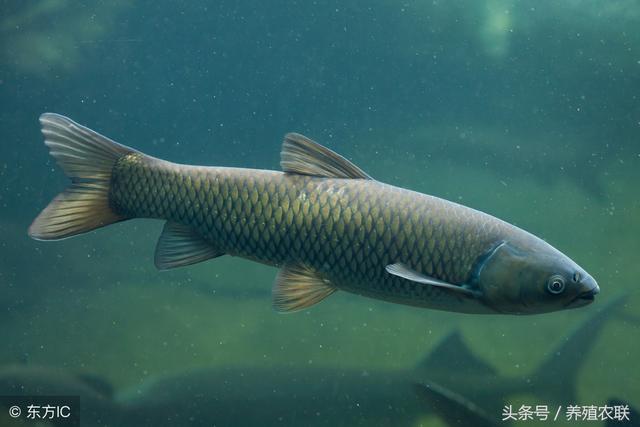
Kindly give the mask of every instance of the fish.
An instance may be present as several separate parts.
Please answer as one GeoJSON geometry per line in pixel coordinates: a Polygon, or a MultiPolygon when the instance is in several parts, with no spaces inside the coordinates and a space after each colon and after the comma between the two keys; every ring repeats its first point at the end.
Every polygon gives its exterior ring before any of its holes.
{"type": "Polygon", "coordinates": [[[532,394],[539,402],[563,405],[578,401],[577,385],[583,375],[586,356],[592,352],[606,325],[613,320],[625,322],[629,293],[621,293],[598,306],[593,313],[575,326],[553,346],[549,346],[540,363],[530,372],[512,376],[501,375],[494,367],[473,353],[459,332],[455,331],[444,338],[439,344],[415,369],[413,377],[427,379],[421,383],[434,387],[443,386],[451,392],[462,396],[490,414],[499,413],[504,404],[510,403],[506,398],[513,395],[532,394]]]}
{"type": "Polygon", "coordinates": [[[461,396],[453,396],[444,386],[426,395],[416,389],[410,376],[411,370],[392,370],[346,369],[334,367],[281,366],[269,367],[240,367],[214,368],[208,367],[152,378],[119,393],[118,400],[126,414],[123,418],[133,426],[153,426],[170,424],[176,426],[219,426],[293,425],[318,426],[414,426],[423,417],[438,416],[449,425],[471,425],[481,427],[498,426],[498,420],[461,396]],[[448,412],[453,409],[448,419],[441,416],[440,412],[448,412]],[[447,409],[439,410],[445,404],[447,409]]]}
{"type": "Polygon", "coordinates": [[[137,427],[166,425],[191,427],[216,425],[223,426],[279,425],[338,426],[368,425],[413,426],[426,417],[436,416],[449,426],[490,426],[505,425],[501,420],[502,408],[510,396],[528,393],[535,395],[537,402],[565,404],[575,401],[578,381],[584,373],[584,364],[608,322],[623,317],[622,307],[627,300],[627,295],[621,295],[602,304],[554,347],[549,347],[548,356],[530,373],[514,376],[500,374],[491,363],[476,355],[457,328],[444,335],[422,359],[407,368],[382,368],[321,366],[292,360],[265,366],[208,366],[161,375],[153,375],[122,389],[114,390],[107,380],[93,374],[77,373],[72,370],[28,365],[12,365],[0,369],[0,395],[24,394],[81,396],[84,426],[100,426],[137,427]]]}
{"type": "Polygon", "coordinates": [[[342,156],[298,133],[286,134],[281,151],[281,171],[184,165],[158,159],[116,142],[59,114],[45,113],[39,117],[45,142],[56,161],[71,180],[71,185],[51,201],[30,226],[28,234],[39,241],[63,239],[121,221],[136,218],[153,218],[167,221],[156,246],[155,265],[162,270],[194,264],[229,254],[280,268],[272,289],[273,308],[282,313],[306,309],[340,290],[391,302],[433,309],[476,314],[536,314],[581,307],[592,303],[600,290],[596,280],[580,266],[545,241],[513,225],[482,212],[446,200],[379,182],[342,156]]]}
{"type": "Polygon", "coordinates": [[[576,401],[578,382],[584,374],[584,364],[601,336],[605,326],[614,321],[623,319],[629,294],[620,294],[604,302],[549,350],[542,362],[531,371],[522,375],[503,375],[488,361],[478,356],[466,342],[460,330],[454,329],[442,337],[426,355],[413,366],[401,369],[376,369],[325,367],[304,365],[211,367],[205,367],[152,378],[115,394],[135,426],[162,425],[168,416],[174,421],[196,414],[198,421],[193,425],[237,425],[239,419],[242,425],[332,425],[336,426],[373,425],[414,426],[423,417],[436,416],[450,426],[491,426],[504,425],[501,416],[503,407],[513,395],[531,394],[540,402],[562,405],[576,401]]]}
{"type": "Polygon", "coordinates": [[[344,369],[336,367],[283,366],[273,367],[248,366],[226,367],[206,367],[187,370],[167,375],[152,376],[137,384],[118,391],[114,390],[106,379],[96,375],[43,366],[11,365],[0,368],[0,395],[53,396],[79,396],[81,403],[82,426],[142,427],[170,425],[175,427],[280,425],[335,426],[375,425],[380,426],[412,426],[422,417],[433,415],[440,416],[437,408],[443,405],[456,412],[448,415],[448,425],[472,425],[480,427],[494,427],[498,425],[490,416],[462,396],[450,397],[445,387],[435,390],[429,397],[417,392],[412,385],[411,370],[344,369]]]}

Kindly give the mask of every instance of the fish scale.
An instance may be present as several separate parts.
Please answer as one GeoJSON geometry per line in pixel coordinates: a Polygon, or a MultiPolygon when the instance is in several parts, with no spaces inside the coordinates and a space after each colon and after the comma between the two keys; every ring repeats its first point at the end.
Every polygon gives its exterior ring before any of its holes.
{"type": "Polygon", "coordinates": [[[592,277],[566,256],[536,236],[498,219],[455,203],[378,182],[343,157],[299,134],[286,134],[281,153],[282,172],[245,169],[180,165],[157,159],[117,143],[62,116],[48,112],[40,117],[46,144],[72,184],[49,203],[28,230],[35,239],[52,240],[73,236],[116,222],[134,218],[154,218],[167,220],[156,247],[155,264],[163,270],[202,262],[226,254],[234,255],[280,267],[273,289],[273,306],[280,311],[295,311],[309,307],[340,289],[393,302],[460,312],[530,314],[583,306],[593,301],[600,288],[592,277]]]}
{"type": "Polygon", "coordinates": [[[464,283],[469,279],[474,262],[495,240],[496,225],[484,227],[484,237],[470,231],[459,232],[477,221],[483,214],[455,204],[442,204],[438,199],[372,181],[323,178],[255,170],[178,165],[136,153],[122,157],[114,166],[111,182],[110,202],[117,213],[127,217],[161,218],[190,226],[217,248],[226,253],[246,257],[275,266],[300,263],[312,268],[339,288],[362,294],[388,297],[408,301],[415,305],[428,305],[449,295],[435,288],[412,283],[386,273],[384,266],[393,262],[402,261],[424,273],[451,283],[464,283]]]}

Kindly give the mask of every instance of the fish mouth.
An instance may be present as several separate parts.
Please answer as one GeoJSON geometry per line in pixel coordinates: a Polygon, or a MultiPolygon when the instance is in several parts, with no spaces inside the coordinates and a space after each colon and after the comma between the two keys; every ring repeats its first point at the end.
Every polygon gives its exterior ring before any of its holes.
{"type": "Polygon", "coordinates": [[[595,280],[589,276],[582,282],[582,291],[572,300],[571,300],[567,306],[570,308],[581,307],[590,304],[595,301],[595,296],[600,292],[600,288],[595,280]]]}

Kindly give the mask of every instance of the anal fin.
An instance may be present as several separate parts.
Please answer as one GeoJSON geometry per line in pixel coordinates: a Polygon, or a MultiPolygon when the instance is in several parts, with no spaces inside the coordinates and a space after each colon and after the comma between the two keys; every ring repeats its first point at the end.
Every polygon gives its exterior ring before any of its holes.
{"type": "Polygon", "coordinates": [[[283,267],[280,271],[277,277],[272,290],[273,304],[274,309],[279,312],[292,312],[305,309],[321,301],[333,293],[338,289],[328,281],[322,278],[314,271],[304,266],[293,265],[283,267]]]}
{"type": "Polygon", "coordinates": [[[155,264],[158,269],[165,270],[197,263],[223,255],[225,253],[219,250],[206,241],[190,227],[182,224],[167,221],[162,232],[157,244],[155,255],[155,264]]]}

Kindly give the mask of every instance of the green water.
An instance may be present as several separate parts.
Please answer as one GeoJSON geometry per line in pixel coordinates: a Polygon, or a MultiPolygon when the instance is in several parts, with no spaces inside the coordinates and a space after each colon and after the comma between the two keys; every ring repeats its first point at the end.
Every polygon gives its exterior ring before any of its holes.
{"type": "MultiPolygon", "coordinates": [[[[611,299],[626,293],[624,306],[609,318],[588,352],[562,355],[578,366],[576,401],[551,400],[556,383],[536,393],[518,392],[494,395],[498,407],[484,408],[499,426],[502,404],[603,405],[613,396],[640,407],[640,313],[637,280],[640,270],[640,5],[628,0],[395,2],[391,0],[298,2],[79,2],[47,0],[38,2],[3,2],[0,20],[0,327],[0,365],[45,366],[56,371],[93,373],[113,385],[117,395],[147,381],[200,368],[306,372],[397,372],[411,369],[448,334],[458,329],[473,352],[497,369],[500,378],[527,378],[566,336],[611,299]],[[67,181],[43,146],[37,118],[44,111],[58,112],[148,154],[184,163],[277,169],[281,137],[288,131],[302,132],[344,155],[377,179],[475,207],[533,232],[573,258],[596,278],[602,291],[594,304],[580,309],[529,317],[460,315],[396,305],[339,292],[309,310],[287,316],[271,309],[270,289],[277,270],[229,256],[167,273],[154,270],[153,253],[161,222],[133,220],[62,242],[30,241],[26,227],[67,181]]],[[[376,425],[379,420],[339,412],[314,415],[328,425],[376,425]]],[[[399,414],[390,425],[447,425],[427,408],[423,414],[399,414]]],[[[297,390],[285,386],[292,400],[277,410],[295,413],[297,390]]],[[[457,393],[483,386],[482,379],[472,378],[457,393]]],[[[328,399],[328,405],[346,399],[338,387],[328,399]]],[[[312,420],[303,418],[292,425],[307,425],[312,420]]],[[[233,425],[246,425],[240,415],[233,425]]],[[[359,395],[364,405],[370,393],[359,395]]]]}

